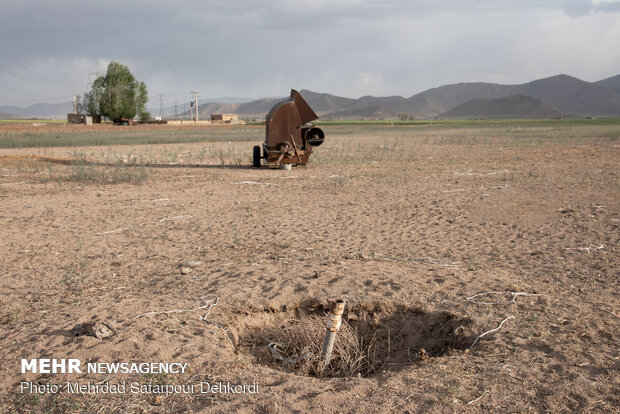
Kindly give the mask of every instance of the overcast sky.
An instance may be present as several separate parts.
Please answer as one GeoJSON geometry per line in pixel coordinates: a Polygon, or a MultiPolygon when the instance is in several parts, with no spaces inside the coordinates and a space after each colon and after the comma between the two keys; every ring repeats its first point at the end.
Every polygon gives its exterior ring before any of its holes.
{"type": "Polygon", "coordinates": [[[307,89],[349,97],[401,95],[408,97],[430,88],[452,83],[478,81],[515,84],[563,73],[594,82],[620,73],[620,1],[552,0],[216,0],[2,0],[0,13],[0,105],[26,106],[36,102],[62,102],[86,91],[96,72],[103,73],[111,59],[127,65],[137,78],[146,82],[151,101],[148,107],[158,107],[161,92],[165,106],[188,101],[192,90],[199,90],[201,98],[286,96],[290,88],[307,89]]]}

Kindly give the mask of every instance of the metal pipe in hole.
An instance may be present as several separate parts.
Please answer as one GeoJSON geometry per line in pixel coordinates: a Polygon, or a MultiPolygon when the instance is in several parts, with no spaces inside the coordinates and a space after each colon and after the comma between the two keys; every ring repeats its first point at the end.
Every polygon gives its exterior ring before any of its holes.
{"type": "Polygon", "coordinates": [[[336,337],[341,325],[343,312],[345,307],[345,301],[341,299],[332,300],[326,323],[326,327],[327,329],[322,348],[322,352],[323,368],[326,368],[330,361],[336,337]]]}

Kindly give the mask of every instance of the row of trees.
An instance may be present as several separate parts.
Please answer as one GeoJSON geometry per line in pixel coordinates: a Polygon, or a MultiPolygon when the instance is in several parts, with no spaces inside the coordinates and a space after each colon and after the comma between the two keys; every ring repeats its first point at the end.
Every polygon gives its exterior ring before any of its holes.
{"type": "Polygon", "coordinates": [[[141,121],[147,121],[151,118],[150,114],[146,109],[146,103],[148,99],[148,92],[145,84],[135,79],[128,67],[116,62],[111,62],[108,66],[106,74],[98,77],[93,83],[90,91],[85,93],[80,104],[81,111],[88,114],[104,116],[117,123],[124,119],[132,119],[137,116],[141,121]]]}
{"type": "Polygon", "coordinates": [[[413,121],[415,120],[415,116],[410,114],[404,113],[399,113],[398,116],[399,120],[402,121],[413,121]]]}

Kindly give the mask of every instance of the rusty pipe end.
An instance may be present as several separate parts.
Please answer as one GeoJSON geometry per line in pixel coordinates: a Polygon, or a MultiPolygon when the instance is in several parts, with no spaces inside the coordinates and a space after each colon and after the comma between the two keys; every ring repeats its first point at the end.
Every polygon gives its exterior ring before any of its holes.
{"type": "Polygon", "coordinates": [[[329,312],[335,315],[342,315],[344,311],[345,306],[346,302],[342,299],[333,299],[331,303],[329,312]]]}
{"type": "Polygon", "coordinates": [[[338,332],[340,328],[342,321],[342,315],[344,311],[345,305],[345,301],[341,299],[336,299],[331,302],[329,312],[327,316],[326,325],[327,330],[333,332],[338,332]]]}
{"type": "Polygon", "coordinates": [[[330,361],[337,333],[339,331],[342,321],[342,316],[345,306],[345,301],[341,299],[336,299],[331,301],[330,305],[330,309],[327,316],[326,325],[327,330],[325,336],[322,349],[322,354],[323,362],[321,370],[325,370],[330,361]]]}

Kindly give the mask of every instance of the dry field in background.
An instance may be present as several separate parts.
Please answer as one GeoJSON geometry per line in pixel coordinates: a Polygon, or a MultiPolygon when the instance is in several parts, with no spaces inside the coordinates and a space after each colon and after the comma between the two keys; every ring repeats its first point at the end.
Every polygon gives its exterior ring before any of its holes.
{"type": "MultiPolygon", "coordinates": [[[[245,127],[241,143],[230,130],[191,130],[191,134],[221,134],[222,142],[112,146],[0,149],[0,374],[0,407],[8,411],[37,412],[330,412],[616,412],[620,409],[619,338],[620,144],[617,125],[527,125],[502,123],[467,127],[435,126],[326,126],[326,141],[311,158],[309,165],[288,171],[250,168],[252,146],[261,142],[263,127],[245,127]],[[18,393],[20,380],[60,383],[76,379],[185,384],[203,381],[261,385],[255,395],[43,395],[18,393]],[[20,375],[19,359],[40,357],[116,362],[188,362],[190,371],[183,375],[131,376],[20,375]],[[315,353],[322,340],[321,321],[330,297],[347,300],[347,330],[329,373],[317,373],[304,353],[315,353]],[[76,323],[102,321],[116,329],[116,335],[102,340],[70,333],[76,323]]],[[[179,130],[152,129],[157,135],[190,133],[179,130]]],[[[69,130],[57,129],[59,140],[69,130]]]]}

